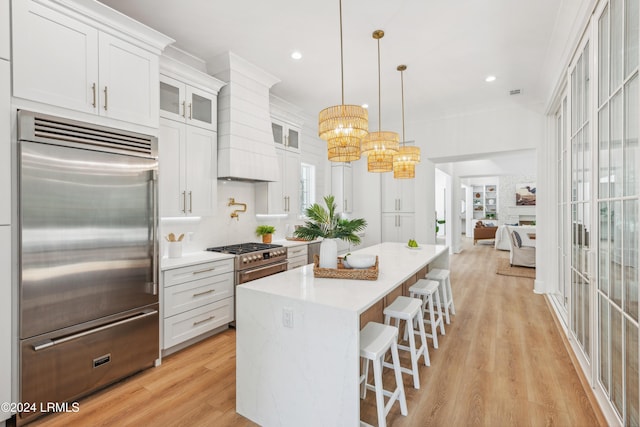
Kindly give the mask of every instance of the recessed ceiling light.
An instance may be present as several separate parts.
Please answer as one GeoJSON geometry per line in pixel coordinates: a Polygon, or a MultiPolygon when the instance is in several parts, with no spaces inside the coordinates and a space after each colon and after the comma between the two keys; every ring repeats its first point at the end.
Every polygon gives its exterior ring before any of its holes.
{"type": "Polygon", "coordinates": [[[365,103],[365,104],[360,105],[362,106],[362,108],[368,109],[368,104],[365,103]]]}
{"type": "Polygon", "coordinates": [[[485,79],[486,82],[492,82],[496,80],[496,76],[490,75],[491,76],[487,76],[485,79]]]}
{"type": "Polygon", "coordinates": [[[295,60],[300,60],[302,57],[302,55],[300,51],[293,51],[291,54],[291,58],[295,60]]]}

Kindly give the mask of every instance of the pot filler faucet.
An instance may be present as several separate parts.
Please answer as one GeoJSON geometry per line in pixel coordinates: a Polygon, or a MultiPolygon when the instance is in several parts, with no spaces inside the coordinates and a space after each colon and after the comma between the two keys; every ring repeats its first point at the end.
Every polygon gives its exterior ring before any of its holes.
{"type": "Polygon", "coordinates": [[[228,206],[242,206],[242,209],[237,209],[235,210],[230,214],[231,218],[236,218],[239,222],[239,217],[238,213],[243,213],[247,211],[247,204],[245,203],[241,203],[235,202],[235,198],[230,198],[228,204],[228,206]]]}

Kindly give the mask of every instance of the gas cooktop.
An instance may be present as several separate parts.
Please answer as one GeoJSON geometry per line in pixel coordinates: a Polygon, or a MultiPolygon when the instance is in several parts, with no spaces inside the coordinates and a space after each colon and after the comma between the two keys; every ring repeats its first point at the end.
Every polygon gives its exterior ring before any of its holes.
{"type": "Polygon", "coordinates": [[[265,250],[282,247],[284,245],[272,244],[256,243],[250,242],[252,243],[243,243],[217,247],[207,248],[207,251],[209,251],[236,255],[262,251],[265,250]]]}

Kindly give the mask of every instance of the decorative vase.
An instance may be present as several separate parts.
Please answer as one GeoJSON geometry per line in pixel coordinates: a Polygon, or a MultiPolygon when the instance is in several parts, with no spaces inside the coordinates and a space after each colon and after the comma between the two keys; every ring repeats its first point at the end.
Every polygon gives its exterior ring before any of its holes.
{"type": "Polygon", "coordinates": [[[263,235],[262,236],[262,242],[266,244],[268,244],[272,242],[272,234],[265,234],[263,235]]]}
{"type": "Polygon", "coordinates": [[[326,238],[322,240],[320,247],[319,262],[319,267],[326,268],[337,269],[337,258],[338,254],[337,245],[336,239],[328,239],[326,238]]]}

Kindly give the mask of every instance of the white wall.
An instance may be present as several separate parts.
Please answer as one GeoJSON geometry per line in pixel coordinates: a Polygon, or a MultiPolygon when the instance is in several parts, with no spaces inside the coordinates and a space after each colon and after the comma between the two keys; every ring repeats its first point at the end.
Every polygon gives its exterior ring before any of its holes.
{"type": "Polygon", "coordinates": [[[453,160],[470,160],[487,154],[526,149],[535,149],[540,141],[544,138],[544,124],[543,115],[533,110],[520,105],[515,104],[510,107],[466,113],[434,120],[410,123],[416,138],[416,144],[420,146],[423,157],[437,163],[453,160]]]}
{"type": "Polygon", "coordinates": [[[535,183],[537,187],[537,178],[534,173],[533,175],[514,175],[500,176],[498,180],[498,220],[499,224],[512,224],[517,223],[522,216],[533,218],[536,214],[536,206],[516,206],[515,197],[516,188],[519,184],[528,183],[535,183]]]}

